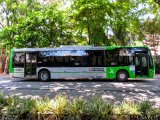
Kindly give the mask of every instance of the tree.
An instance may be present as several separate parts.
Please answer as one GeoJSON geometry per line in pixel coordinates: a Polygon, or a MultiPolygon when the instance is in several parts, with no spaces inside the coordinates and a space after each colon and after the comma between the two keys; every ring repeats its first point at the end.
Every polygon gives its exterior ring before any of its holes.
{"type": "Polygon", "coordinates": [[[65,20],[65,14],[63,14],[63,12],[59,10],[57,5],[55,4],[44,5],[34,0],[29,0],[26,2],[22,2],[18,1],[19,3],[15,5],[13,11],[16,11],[17,14],[11,14],[10,17],[14,16],[17,19],[12,20],[12,24],[8,26],[4,27],[0,34],[0,37],[3,41],[3,47],[11,48],[14,47],[42,47],[57,46],[63,43],[68,42],[66,40],[69,35],[70,34],[66,33],[64,28],[66,28],[65,26],[67,25],[64,20],[65,20]]]}
{"type": "Polygon", "coordinates": [[[160,5],[160,0],[154,0],[156,3],[160,5]]]}
{"type": "Polygon", "coordinates": [[[146,39],[145,44],[149,45],[152,49],[154,52],[155,57],[159,56],[158,55],[158,47],[160,44],[160,17],[158,16],[157,16],[153,19],[147,19],[144,23],[144,34],[146,39]]]}
{"type": "Polygon", "coordinates": [[[75,24],[76,28],[75,29],[79,35],[85,37],[85,41],[87,41],[89,42],[85,44],[94,45],[99,45],[106,44],[107,38],[105,31],[108,22],[109,21],[105,18],[107,14],[111,14],[110,4],[112,4],[107,0],[91,0],[93,1],[87,0],[75,0],[72,7],[74,12],[73,13],[73,17],[75,24]]]}

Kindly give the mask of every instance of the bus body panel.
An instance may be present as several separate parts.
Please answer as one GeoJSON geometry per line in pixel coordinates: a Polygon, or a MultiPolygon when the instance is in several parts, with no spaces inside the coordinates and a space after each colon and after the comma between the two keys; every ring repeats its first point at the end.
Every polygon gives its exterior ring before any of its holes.
{"type": "Polygon", "coordinates": [[[75,78],[106,78],[106,67],[74,67],[75,69],[75,78]]]}
{"type": "Polygon", "coordinates": [[[39,72],[39,71],[45,69],[49,70],[51,75],[51,79],[69,78],[106,78],[106,67],[39,67],[41,68],[37,68],[37,77],[39,72]]]}
{"type": "Polygon", "coordinates": [[[155,70],[153,69],[149,69],[149,77],[152,78],[155,76],[155,70]]]}
{"type": "Polygon", "coordinates": [[[111,67],[107,67],[107,79],[115,79],[118,71],[122,70],[126,70],[128,72],[129,76],[129,78],[135,78],[135,69],[134,65],[130,65],[132,66],[121,66],[111,67]]]}
{"type": "Polygon", "coordinates": [[[10,57],[9,70],[12,75],[14,73],[13,62],[14,50],[15,49],[11,49],[10,56],[10,57]]]}
{"type": "Polygon", "coordinates": [[[153,69],[149,69],[149,74],[147,75],[139,76],[141,75],[135,77],[138,78],[154,78],[155,73],[153,69]]]}
{"type": "Polygon", "coordinates": [[[22,78],[24,78],[24,68],[14,68],[14,70],[13,77],[22,78]]]}

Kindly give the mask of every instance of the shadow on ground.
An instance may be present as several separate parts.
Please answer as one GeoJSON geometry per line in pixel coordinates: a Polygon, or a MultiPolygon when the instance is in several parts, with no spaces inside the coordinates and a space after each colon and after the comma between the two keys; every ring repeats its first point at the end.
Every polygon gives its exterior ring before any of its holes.
{"type": "Polygon", "coordinates": [[[87,99],[90,99],[96,96],[100,96],[101,97],[105,100],[114,101],[117,103],[124,101],[122,100],[132,101],[136,101],[149,100],[155,102],[155,105],[160,107],[160,87],[159,89],[160,84],[160,80],[132,80],[125,82],[116,82],[113,80],[85,80],[87,79],[79,80],[52,80],[48,82],[42,82],[35,80],[29,80],[15,79],[17,80],[5,81],[1,81],[0,84],[0,89],[4,94],[9,95],[16,95],[24,98],[29,97],[42,97],[47,96],[51,98],[52,98],[59,94],[66,95],[71,99],[79,97],[87,99]]]}

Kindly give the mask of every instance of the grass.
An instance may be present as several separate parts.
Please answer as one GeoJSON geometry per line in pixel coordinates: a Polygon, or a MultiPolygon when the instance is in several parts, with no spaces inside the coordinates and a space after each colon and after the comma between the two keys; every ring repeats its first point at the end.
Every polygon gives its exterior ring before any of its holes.
{"type": "Polygon", "coordinates": [[[139,117],[143,117],[143,120],[160,119],[160,109],[158,108],[154,108],[154,104],[149,101],[146,100],[141,102],[129,102],[125,101],[120,104],[121,105],[116,105],[113,103],[105,101],[101,98],[100,97],[96,97],[90,100],[83,99],[81,98],[77,98],[70,100],[65,96],[59,95],[52,99],[47,98],[49,97],[42,98],[38,98],[34,99],[30,98],[26,99],[21,99],[17,97],[6,97],[5,98],[3,94],[0,94],[0,107],[1,115],[11,116],[18,120],[32,119],[33,120],[132,120],[134,116],[137,116],[133,119],[138,120],[137,115],[139,117]]]}

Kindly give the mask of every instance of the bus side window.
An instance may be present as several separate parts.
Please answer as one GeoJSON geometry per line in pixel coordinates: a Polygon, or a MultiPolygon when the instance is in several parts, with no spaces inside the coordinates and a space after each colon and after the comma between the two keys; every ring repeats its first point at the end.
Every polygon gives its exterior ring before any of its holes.
{"type": "Polygon", "coordinates": [[[75,56],[74,59],[75,57],[74,64],[76,66],[80,66],[84,67],[89,65],[89,56],[75,56]]]}
{"type": "Polygon", "coordinates": [[[92,56],[92,66],[96,66],[96,56],[92,56]]]}
{"type": "Polygon", "coordinates": [[[13,59],[13,66],[16,67],[24,67],[25,54],[23,53],[15,53],[13,59]]]}
{"type": "Polygon", "coordinates": [[[105,55],[106,59],[106,65],[110,66],[114,66],[118,64],[118,55],[116,51],[114,50],[107,50],[105,55]]]}
{"type": "Polygon", "coordinates": [[[63,60],[63,56],[55,56],[55,66],[63,67],[64,66],[63,63],[64,65],[63,60]]]}
{"type": "Polygon", "coordinates": [[[104,59],[105,56],[104,53],[105,55],[104,50],[95,50],[97,51],[92,51],[90,57],[91,55],[91,60],[92,66],[98,66],[96,67],[105,66],[104,62],[105,64],[104,59]]]}
{"type": "Polygon", "coordinates": [[[103,66],[104,65],[103,60],[103,56],[99,56],[97,57],[98,63],[97,61],[98,65],[99,66],[103,66]]]}

